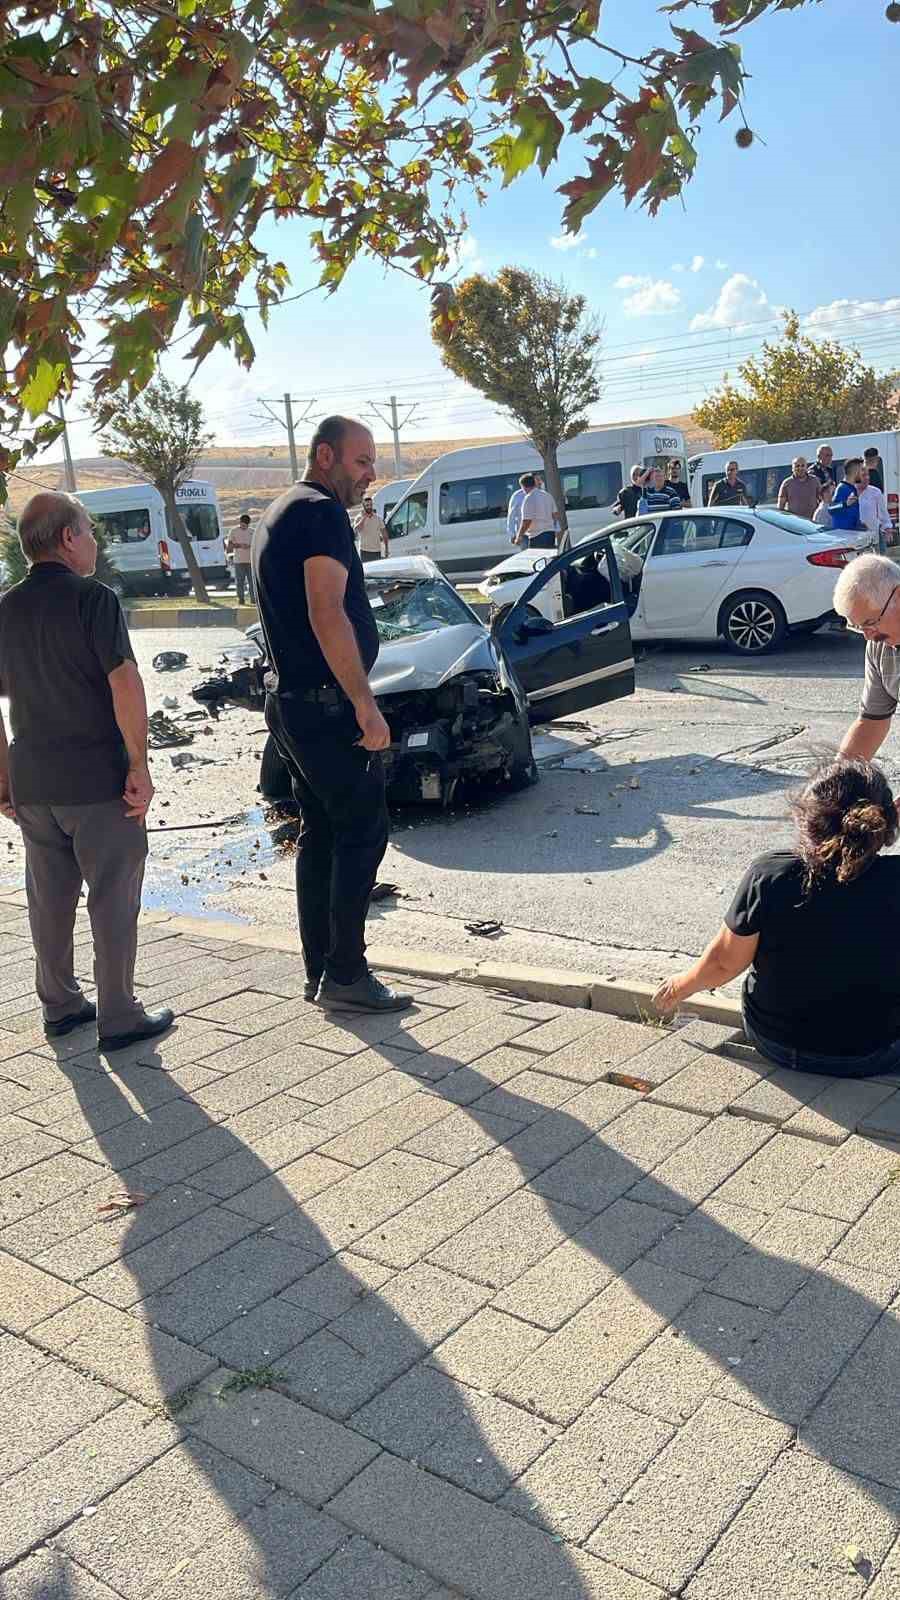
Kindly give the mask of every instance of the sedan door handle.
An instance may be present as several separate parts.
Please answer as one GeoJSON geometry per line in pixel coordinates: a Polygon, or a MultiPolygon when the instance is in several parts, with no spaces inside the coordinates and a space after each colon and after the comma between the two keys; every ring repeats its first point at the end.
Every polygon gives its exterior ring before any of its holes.
{"type": "Polygon", "coordinates": [[[593,628],[591,631],[592,636],[602,635],[615,630],[620,624],[616,622],[612,622],[593,628]]]}
{"type": "Polygon", "coordinates": [[[731,564],[727,561],[714,560],[698,564],[698,569],[704,568],[726,567],[731,564]]]}

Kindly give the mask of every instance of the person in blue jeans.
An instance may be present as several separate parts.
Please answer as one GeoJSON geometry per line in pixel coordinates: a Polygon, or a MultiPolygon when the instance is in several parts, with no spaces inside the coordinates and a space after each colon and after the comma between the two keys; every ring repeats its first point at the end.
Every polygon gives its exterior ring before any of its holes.
{"type": "Polygon", "coordinates": [[[839,1077],[873,1077],[900,1067],[900,944],[894,933],[900,905],[900,859],[881,855],[899,836],[894,797],[881,769],[864,760],[837,760],[825,767],[792,802],[795,837],[792,846],[758,856],[745,873],[721,928],[694,967],[665,981],[653,1000],[661,1014],[671,1014],[692,994],[720,986],[746,972],[742,1000],[745,1033],[750,1043],[775,1066],[839,1077]]]}

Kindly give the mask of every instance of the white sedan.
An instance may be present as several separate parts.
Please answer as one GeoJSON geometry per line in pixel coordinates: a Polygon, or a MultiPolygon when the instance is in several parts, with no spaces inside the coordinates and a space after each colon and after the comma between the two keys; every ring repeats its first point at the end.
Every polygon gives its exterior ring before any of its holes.
{"type": "MultiPolygon", "coordinates": [[[[742,655],[759,655],[777,648],[790,632],[812,632],[832,617],[833,590],[839,573],[860,550],[860,534],[825,531],[803,519],[771,509],[715,508],[690,508],[640,517],[602,530],[611,538],[629,610],[633,640],[671,639],[709,641],[722,637],[730,649],[742,655]]],[[[573,548],[584,553],[567,571],[568,595],[560,578],[536,592],[532,608],[555,622],[570,612],[577,589],[594,586],[600,597],[608,580],[598,532],[579,539],[573,548]]],[[[487,573],[478,588],[497,615],[526,595],[535,578],[556,555],[553,551],[534,549],[517,552],[487,573]]]]}

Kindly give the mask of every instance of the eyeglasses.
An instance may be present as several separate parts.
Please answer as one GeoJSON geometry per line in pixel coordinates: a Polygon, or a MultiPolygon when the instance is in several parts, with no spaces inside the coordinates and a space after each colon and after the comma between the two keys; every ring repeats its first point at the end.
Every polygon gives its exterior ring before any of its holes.
{"type": "Polygon", "coordinates": [[[877,629],[900,586],[896,585],[892,590],[885,604],[876,619],[858,624],[848,623],[848,630],[864,635],[877,629]]]}

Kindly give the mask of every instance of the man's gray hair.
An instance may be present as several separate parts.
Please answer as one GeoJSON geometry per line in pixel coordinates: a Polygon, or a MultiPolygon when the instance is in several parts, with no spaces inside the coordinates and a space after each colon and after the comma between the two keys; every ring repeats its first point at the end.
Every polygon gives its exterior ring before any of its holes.
{"type": "Polygon", "coordinates": [[[892,591],[900,582],[900,576],[896,563],[884,556],[868,554],[855,558],[841,573],[834,590],[833,605],[838,614],[846,618],[857,601],[863,597],[870,605],[876,611],[886,604],[892,591]]]}
{"type": "Polygon", "coordinates": [[[63,530],[67,527],[77,528],[87,514],[79,500],[70,494],[60,491],[42,491],[29,498],[18,522],[18,536],[25,557],[31,562],[47,556],[60,547],[63,530]]]}

